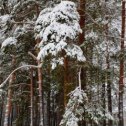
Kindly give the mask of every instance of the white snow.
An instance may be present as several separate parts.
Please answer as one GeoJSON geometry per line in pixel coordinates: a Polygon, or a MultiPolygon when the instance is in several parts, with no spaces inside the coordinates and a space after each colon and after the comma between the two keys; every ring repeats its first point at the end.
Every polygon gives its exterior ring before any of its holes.
{"type": "Polygon", "coordinates": [[[92,30],[87,34],[85,36],[86,39],[91,38],[94,40],[98,39],[98,37],[97,33],[92,30]]]}
{"type": "Polygon", "coordinates": [[[2,44],[1,48],[3,48],[9,45],[16,45],[17,41],[18,40],[14,37],[10,37],[6,39],[2,44]]]}
{"type": "MultiPolygon", "coordinates": [[[[64,55],[71,57],[71,58],[75,58],[79,61],[84,61],[86,60],[80,47],[76,45],[75,45],[74,41],[75,41],[77,37],[82,31],[79,24],[79,15],[77,11],[76,6],[73,2],[67,1],[63,1],[55,7],[53,8],[47,8],[41,11],[39,16],[36,22],[35,30],[36,34],[36,38],[40,38],[41,40],[40,44],[39,45],[40,51],[37,58],[43,60],[44,57],[49,55],[50,54],[53,56],[57,57],[58,56],[60,58],[65,56],[58,55],[61,54],[64,50],[66,54],[64,55]]],[[[58,60],[58,58],[54,59],[57,60],[58,60]]]]}
{"type": "Polygon", "coordinates": [[[117,17],[117,19],[113,19],[110,25],[110,28],[113,29],[117,29],[120,34],[121,34],[121,17],[117,17]]]}
{"type": "Polygon", "coordinates": [[[87,99],[87,96],[84,91],[79,88],[81,87],[77,87],[76,89],[69,94],[70,98],[66,107],[65,114],[64,113],[63,118],[60,123],[60,126],[78,126],[78,122],[82,120],[84,111],[84,106],[81,105],[84,104],[85,104],[87,99]]]}
{"type": "Polygon", "coordinates": [[[5,15],[0,16],[0,42],[1,44],[6,37],[5,31],[6,31],[8,27],[8,23],[10,23],[11,19],[12,16],[7,14],[5,15]]]}
{"type": "Polygon", "coordinates": [[[4,23],[2,24],[6,24],[7,21],[11,19],[11,16],[7,14],[6,15],[0,16],[0,20],[1,24],[4,23]]]}

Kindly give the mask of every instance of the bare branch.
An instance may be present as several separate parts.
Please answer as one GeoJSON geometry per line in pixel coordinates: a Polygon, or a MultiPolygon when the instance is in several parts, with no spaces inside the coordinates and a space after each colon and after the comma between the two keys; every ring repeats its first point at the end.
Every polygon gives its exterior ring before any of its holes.
{"type": "Polygon", "coordinates": [[[33,58],[33,59],[37,61],[37,57],[33,54],[30,52],[27,53],[33,58]]]}
{"type": "Polygon", "coordinates": [[[37,66],[35,65],[25,65],[17,68],[13,71],[10,73],[10,74],[3,83],[0,84],[0,88],[3,88],[6,84],[6,83],[9,79],[13,73],[14,73],[20,69],[28,67],[33,68],[41,68],[42,67],[42,63],[37,66]]]}
{"type": "MultiPolygon", "coordinates": [[[[22,22],[17,22],[14,21],[10,23],[17,24],[30,24],[34,25],[36,23],[34,22],[26,22],[20,21],[22,22]]],[[[1,23],[0,24],[5,24],[5,22],[1,23]]]]}

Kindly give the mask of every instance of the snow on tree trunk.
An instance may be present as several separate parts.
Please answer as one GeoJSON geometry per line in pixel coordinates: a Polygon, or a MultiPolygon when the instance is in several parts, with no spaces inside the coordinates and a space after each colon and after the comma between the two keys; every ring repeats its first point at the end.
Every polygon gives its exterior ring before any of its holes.
{"type": "Polygon", "coordinates": [[[121,49],[120,64],[120,71],[119,86],[119,109],[118,107],[119,113],[119,122],[118,126],[124,126],[123,111],[123,94],[124,80],[124,45],[125,31],[125,2],[126,1],[122,0],[122,23],[121,38],[121,49]]]}
{"type": "MultiPolygon", "coordinates": [[[[43,126],[43,117],[42,104],[42,68],[38,68],[38,83],[39,97],[39,103],[40,117],[40,126],[43,126]]],[[[38,65],[41,63],[38,59],[38,65]]]]}
{"type": "MultiPolygon", "coordinates": [[[[109,23],[105,24],[105,33],[106,37],[105,35],[106,45],[106,71],[107,69],[106,77],[107,89],[108,103],[108,111],[112,116],[112,97],[111,99],[112,95],[111,90],[112,90],[111,86],[112,84],[110,78],[111,80],[110,75],[110,59],[109,44],[109,40],[107,36],[108,36],[108,31],[109,29],[108,24],[109,23]]],[[[109,120],[108,121],[109,126],[112,126],[112,120],[111,119],[109,120]]],[[[108,17],[106,13],[105,17],[106,15],[105,19],[107,23],[108,21],[108,17]]]]}

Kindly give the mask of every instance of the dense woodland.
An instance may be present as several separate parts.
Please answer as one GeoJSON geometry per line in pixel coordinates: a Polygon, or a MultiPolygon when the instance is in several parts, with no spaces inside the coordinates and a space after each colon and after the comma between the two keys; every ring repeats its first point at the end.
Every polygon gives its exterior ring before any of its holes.
{"type": "Polygon", "coordinates": [[[126,116],[126,105],[125,82],[125,69],[126,59],[125,55],[126,51],[125,46],[126,46],[125,19],[125,0],[70,0],[72,1],[59,0],[0,0],[0,126],[126,126],[125,120],[126,116]]]}

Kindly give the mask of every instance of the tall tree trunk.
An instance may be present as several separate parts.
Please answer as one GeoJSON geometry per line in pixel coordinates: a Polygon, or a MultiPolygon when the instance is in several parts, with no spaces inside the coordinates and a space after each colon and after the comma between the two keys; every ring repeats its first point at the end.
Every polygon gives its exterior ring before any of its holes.
{"type": "Polygon", "coordinates": [[[67,103],[67,92],[68,94],[67,90],[68,78],[68,61],[66,57],[64,59],[64,109],[66,107],[67,103]]]}
{"type": "MultiPolygon", "coordinates": [[[[103,82],[102,87],[102,106],[104,110],[103,111],[104,116],[106,113],[106,95],[105,91],[106,85],[105,87],[105,82],[103,82]]],[[[103,119],[103,126],[106,126],[106,119],[103,119]]]]}
{"type": "MultiPolygon", "coordinates": [[[[14,74],[12,74],[9,81],[9,86],[8,93],[7,102],[5,110],[4,124],[4,126],[8,126],[9,124],[9,119],[12,107],[12,100],[11,102],[12,96],[12,89],[9,87],[11,87],[14,80],[14,74]]],[[[15,62],[15,56],[12,56],[12,65],[14,68],[15,62]]]]}
{"type": "Polygon", "coordinates": [[[50,116],[51,118],[50,111],[50,91],[48,91],[47,98],[47,113],[48,119],[47,117],[48,126],[50,126],[50,116]]]}
{"type": "MultiPolygon", "coordinates": [[[[83,33],[79,34],[79,42],[78,42],[80,46],[84,41],[85,39],[85,16],[86,4],[86,0],[78,0],[79,5],[78,10],[78,11],[80,15],[80,26],[82,30],[82,32],[83,33]]],[[[81,70],[81,75],[82,85],[82,89],[85,90],[86,90],[86,71],[83,67],[81,70]]],[[[86,126],[86,120],[85,120],[81,122],[81,124],[82,126],[86,126]]],[[[84,117],[85,119],[85,115],[84,113],[84,117]]],[[[82,50],[84,51],[83,47],[82,50]]]]}
{"type": "Polygon", "coordinates": [[[123,113],[123,94],[124,80],[123,82],[124,78],[124,44],[125,30],[125,0],[122,0],[122,23],[121,38],[121,50],[120,65],[120,71],[119,86],[119,109],[118,107],[119,113],[119,122],[118,126],[124,126],[123,113]]]}
{"type": "MultiPolygon", "coordinates": [[[[11,99],[12,97],[12,91],[10,87],[8,90],[7,105],[6,103],[5,113],[4,122],[4,126],[8,126],[9,124],[9,119],[11,111],[12,105],[11,99]]],[[[9,87],[12,85],[13,81],[13,75],[11,75],[9,82],[9,87]]]]}
{"type": "Polygon", "coordinates": [[[79,45],[80,45],[84,42],[85,38],[85,14],[86,6],[85,8],[86,2],[86,0],[80,0],[78,1],[79,5],[78,10],[80,17],[80,26],[82,30],[82,33],[80,33],[79,38],[79,45]]]}
{"type": "MultiPolygon", "coordinates": [[[[42,97],[42,69],[40,68],[38,68],[38,82],[39,86],[38,84],[39,94],[39,105],[40,109],[39,107],[40,111],[40,126],[43,126],[43,117],[42,104],[42,100],[43,102],[42,97]]],[[[38,61],[38,65],[40,65],[40,63],[42,62],[38,61]]]]}
{"type": "MultiPolygon", "coordinates": [[[[80,26],[82,30],[82,33],[79,34],[79,42],[78,42],[80,46],[84,41],[85,39],[85,14],[86,6],[85,8],[86,2],[86,0],[79,0],[79,6],[78,11],[80,15],[80,26]]],[[[81,70],[81,75],[82,85],[82,89],[86,89],[86,71],[83,67],[81,70]]],[[[84,51],[83,47],[82,50],[84,51]]]]}
{"type": "Polygon", "coordinates": [[[30,99],[31,107],[30,105],[31,110],[30,117],[31,115],[30,122],[31,120],[30,125],[31,126],[33,126],[33,116],[34,118],[33,111],[33,69],[31,67],[30,78],[30,99]]]}
{"type": "Polygon", "coordinates": [[[4,110],[4,97],[2,96],[1,98],[2,102],[0,108],[0,126],[2,126],[3,122],[3,118],[4,110]]]}
{"type": "MultiPolygon", "coordinates": [[[[38,68],[38,79],[39,87],[38,85],[39,93],[39,100],[40,104],[39,102],[40,116],[40,126],[43,126],[43,104],[42,106],[43,101],[42,90],[42,68],[38,68]]],[[[36,10],[37,18],[39,16],[40,10],[39,12],[39,7],[36,3],[36,10]]],[[[40,42],[39,38],[38,40],[37,38],[36,43],[39,44],[40,42]]],[[[41,61],[39,60],[37,62],[39,66],[41,63],[41,61]]],[[[40,50],[37,50],[37,54],[39,51],[40,50]]]]}
{"type": "MultiPolygon", "coordinates": [[[[108,102],[108,111],[112,116],[112,99],[111,96],[112,98],[111,90],[111,86],[110,73],[109,71],[110,67],[109,61],[109,57],[108,55],[106,61],[107,59],[106,63],[107,61],[107,88],[108,102]]],[[[112,126],[112,121],[110,118],[108,121],[108,125],[111,126],[112,126]]]]}
{"type": "Polygon", "coordinates": [[[14,107],[12,106],[10,117],[10,122],[9,126],[13,126],[13,123],[12,125],[13,121],[13,111],[14,107]]]}
{"type": "MultiPolygon", "coordinates": [[[[110,43],[109,45],[109,40],[107,36],[108,36],[108,32],[109,28],[108,27],[108,22],[105,26],[105,33],[106,37],[105,35],[106,43],[106,48],[107,46],[106,52],[107,56],[106,57],[106,63],[107,67],[106,68],[107,72],[106,75],[107,73],[106,77],[107,89],[108,103],[108,111],[112,116],[112,102],[111,95],[112,97],[111,90],[111,85],[110,74],[109,70],[110,68],[110,64],[109,60],[110,58],[109,51],[109,47],[110,43]]],[[[112,126],[112,120],[110,119],[108,119],[108,125],[111,126],[112,126]]],[[[107,11],[105,16],[107,16],[105,18],[107,22],[108,20],[107,11]]],[[[106,1],[107,3],[107,0],[106,1]]]]}
{"type": "Polygon", "coordinates": [[[51,118],[51,114],[50,116],[51,113],[50,111],[51,107],[50,108],[51,101],[50,100],[51,96],[51,92],[50,94],[51,90],[51,78],[50,80],[51,75],[51,71],[50,68],[51,70],[50,66],[50,64],[47,68],[48,72],[47,75],[48,73],[48,85],[49,85],[48,89],[49,89],[47,93],[47,112],[48,120],[47,118],[48,124],[48,126],[50,126],[51,122],[50,123],[51,118]]]}

